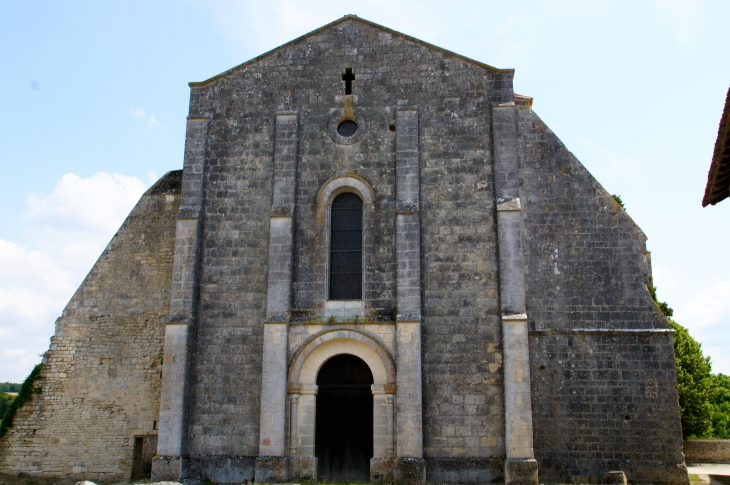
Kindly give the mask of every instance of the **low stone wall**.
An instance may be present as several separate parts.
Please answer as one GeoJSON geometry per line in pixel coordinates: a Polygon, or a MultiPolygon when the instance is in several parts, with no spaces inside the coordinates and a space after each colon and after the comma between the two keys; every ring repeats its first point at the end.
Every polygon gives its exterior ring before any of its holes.
{"type": "Polygon", "coordinates": [[[730,440],[691,440],[683,442],[683,447],[686,464],[701,463],[719,463],[730,464],[730,440]]]}

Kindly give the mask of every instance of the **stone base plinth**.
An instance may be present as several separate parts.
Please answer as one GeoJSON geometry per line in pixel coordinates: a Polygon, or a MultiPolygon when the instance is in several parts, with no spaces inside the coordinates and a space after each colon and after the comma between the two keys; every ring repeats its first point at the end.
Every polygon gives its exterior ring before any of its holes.
{"type": "Polygon", "coordinates": [[[504,458],[466,457],[427,457],[426,461],[427,477],[429,483],[446,484],[479,484],[504,483],[504,458]]]}
{"type": "Polygon", "coordinates": [[[299,460],[299,480],[317,481],[317,457],[300,457],[299,460]]]}
{"type": "Polygon", "coordinates": [[[394,460],[391,458],[372,458],[370,461],[370,483],[394,483],[394,460]]]}
{"type": "Polygon", "coordinates": [[[627,485],[627,479],[625,473],[622,471],[609,471],[603,478],[603,483],[606,484],[623,485],[627,485]]]}
{"type": "Polygon", "coordinates": [[[394,482],[399,484],[414,485],[425,485],[426,481],[426,463],[424,459],[418,458],[397,458],[394,463],[394,482]]]}
{"type": "Polygon", "coordinates": [[[159,455],[153,458],[152,464],[151,477],[152,481],[175,481],[180,479],[187,478],[188,466],[188,457],[159,455]]]}
{"type": "Polygon", "coordinates": [[[300,471],[301,467],[300,458],[295,456],[291,456],[287,458],[288,462],[287,467],[287,480],[291,482],[298,482],[300,479],[300,471]]]}
{"type": "Polygon", "coordinates": [[[538,462],[534,459],[505,459],[505,485],[539,485],[538,476],[538,462]]]}
{"type": "Polygon", "coordinates": [[[254,478],[255,463],[256,459],[252,456],[230,455],[193,455],[189,457],[189,466],[187,476],[189,478],[200,480],[209,480],[215,483],[227,483],[240,484],[248,481],[252,482],[254,478]]]}
{"type": "Polygon", "coordinates": [[[286,482],[288,479],[288,464],[289,460],[288,457],[272,456],[260,456],[256,458],[255,471],[255,481],[259,483],[277,483],[286,482]]]}

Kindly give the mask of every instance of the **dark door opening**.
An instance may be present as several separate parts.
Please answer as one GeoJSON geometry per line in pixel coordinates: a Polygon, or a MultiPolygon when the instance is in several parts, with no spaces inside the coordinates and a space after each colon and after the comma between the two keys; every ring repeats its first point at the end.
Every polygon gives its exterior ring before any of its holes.
{"type": "Polygon", "coordinates": [[[142,479],[151,477],[151,473],[152,461],[157,451],[157,436],[143,436],[141,437],[135,437],[133,453],[133,458],[132,479],[142,479]]]}
{"type": "Polygon", "coordinates": [[[369,472],[370,460],[373,455],[373,400],[371,388],[373,381],[372,374],[367,364],[359,358],[351,355],[340,355],[332,358],[325,363],[320,370],[317,378],[315,452],[318,462],[318,480],[328,482],[369,482],[369,472]]]}

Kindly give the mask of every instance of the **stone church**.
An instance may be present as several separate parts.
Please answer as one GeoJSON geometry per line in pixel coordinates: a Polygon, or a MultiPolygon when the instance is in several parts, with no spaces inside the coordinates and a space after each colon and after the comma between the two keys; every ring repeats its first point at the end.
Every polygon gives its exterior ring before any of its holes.
{"type": "Polygon", "coordinates": [[[183,170],[169,172],[144,194],[58,319],[37,393],[18,412],[13,426],[0,440],[0,474],[111,480],[150,476],[155,479],[194,478],[218,483],[316,481],[399,483],[604,483],[625,475],[631,483],[687,484],[676,385],[672,333],[648,291],[652,271],[643,232],[532,110],[532,98],[513,93],[514,70],[495,68],[353,16],[347,16],[205,81],[192,83],[183,170]]]}

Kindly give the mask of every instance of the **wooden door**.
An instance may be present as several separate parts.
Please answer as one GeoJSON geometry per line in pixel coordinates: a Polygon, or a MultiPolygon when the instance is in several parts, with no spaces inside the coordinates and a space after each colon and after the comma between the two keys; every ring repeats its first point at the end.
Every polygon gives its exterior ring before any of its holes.
{"type": "Polygon", "coordinates": [[[318,480],[328,482],[369,482],[369,467],[373,452],[373,401],[371,387],[373,381],[372,374],[366,363],[357,357],[349,355],[339,355],[327,361],[321,369],[317,378],[318,390],[316,408],[316,425],[315,454],[318,459],[318,480]]]}

